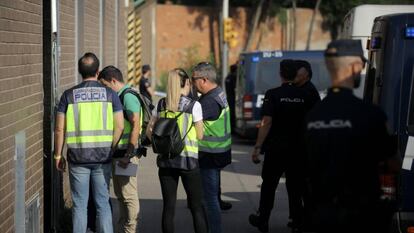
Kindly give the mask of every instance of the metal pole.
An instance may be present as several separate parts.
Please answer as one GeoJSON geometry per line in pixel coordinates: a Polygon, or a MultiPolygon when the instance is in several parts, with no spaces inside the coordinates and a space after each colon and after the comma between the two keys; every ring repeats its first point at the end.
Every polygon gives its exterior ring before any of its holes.
{"type": "MultiPolygon", "coordinates": [[[[222,55],[222,66],[221,64],[222,70],[222,88],[225,88],[225,78],[228,72],[228,46],[227,42],[224,41],[224,27],[222,27],[223,29],[222,33],[221,33],[223,38],[222,55]]],[[[229,17],[229,4],[228,0],[223,0],[223,5],[222,24],[224,24],[224,20],[229,17]]]]}

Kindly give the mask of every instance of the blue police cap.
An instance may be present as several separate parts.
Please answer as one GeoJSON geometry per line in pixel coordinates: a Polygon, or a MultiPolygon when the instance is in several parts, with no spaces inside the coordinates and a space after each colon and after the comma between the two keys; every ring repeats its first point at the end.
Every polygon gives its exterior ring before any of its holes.
{"type": "Polygon", "coordinates": [[[326,50],[325,51],[325,57],[331,57],[352,56],[357,56],[361,58],[364,62],[367,62],[367,60],[364,56],[364,54],[361,43],[361,40],[342,39],[340,40],[335,40],[329,43],[326,50]]]}

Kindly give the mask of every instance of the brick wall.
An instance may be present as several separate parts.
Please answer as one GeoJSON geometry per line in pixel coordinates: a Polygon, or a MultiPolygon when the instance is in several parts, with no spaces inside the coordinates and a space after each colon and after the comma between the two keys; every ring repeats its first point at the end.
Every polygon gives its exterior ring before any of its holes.
{"type": "MultiPolygon", "coordinates": [[[[0,4],[0,26],[1,30],[0,39],[0,163],[0,229],[2,233],[14,232],[15,184],[15,134],[23,130],[26,136],[26,142],[25,161],[26,165],[25,178],[25,202],[29,201],[35,195],[40,195],[40,204],[43,205],[43,133],[42,129],[43,124],[42,49],[42,0],[25,1],[21,0],[2,0],[0,4]]],[[[41,208],[40,221],[43,222],[43,212],[41,208]]]]}
{"type": "Polygon", "coordinates": [[[117,52],[118,50],[117,60],[118,68],[122,71],[124,78],[127,77],[127,24],[128,10],[123,3],[125,2],[123,1],[119,1],[118,6],[118,31],[116,32],[118,35],[118,42],[117,44],[118,48],[117,52]]]}
{"type": "MultiPolygon", "coordinates": [[[[16,192],[15,163],[15,135],[20,131],[25,131],[25,205],[38,194],[40,198],[40,232],[44,232],[43,193],[44,188],[43,179],[43,141],[44,136],[43,131],[43,99],[44,95],[43,78],[48,76],[43,76],[42,45],[43,33],[42,26],[42,0],[0,0],[0,146],[0,233],[15,232],[14,225],[16,192]]],[[[76,53],[76,35],[75,0],[59,0],[59,33],[60,49],[58,77],[58,94],[78,83],[76,71],[77,60],[76,53]]],[[[103,65],[116,64],[115,47],[118,46],[118,65],[125,74],[126,71],[126,39],[126,13],[124,0],[118,0],[119,9],[118,44],[115,46],[115,0],[105,0],[105,12],[104,21],[105,33],[103,51],[103,65]]],[[[100,41],[99,12],[100,0],[95,0],[83,1],[83,22],[81,27],[79,56],[88,51],[95,52],[99,57],[100,41]]],[[[65,173],[63,188],[65,194],[64,198],[69,199],[68,173],[65,173]]]]}
{"type": "MultiPolygon", "coordinates": [[[[211,53],[214,53],[217,62],[219,59],[219,54],[218,11],[209,7],[191,7],[175,5],[156,5],[156,49],[158,75],[163,72],[178,66],[182,65],[186,49],[192,46],[197,48],[198,52],[197,57],[204,59],[208,58],[211,53]]],[[[262,29],[257,29],[252,45],[251,50],[277,50],[284,49],[284,35],[282,30],[282,26],[277,17],[270,19],[262,25],[262,29]],[[261,33],[260,44],[258,42],[261,33]]],[[[230,48],[229,59],[230,65],[236,61],[246,42],[248,34],[248,27],[253,16],[251,10],[244,8],[232,8],[229,14],[234,20],[235,29],[238,33],[238,45],[234,48],[230,48]]],[[[305,49],[309,24],[312,13],[312,9],[297,9],[297,26],[296,49],[305,49]]],[[[324,49],[331,39],[328,31],[324,31],[321,26],[322,18],[319,13],[316,18],[311,44],[311,49],[324,49]]],[[[149,56],[147,52],[144,56],[149,56]]]]}
{"type": "Polygon", "coordinates": [[[115,5],[114,0],[105,0],[105,11],[104,26],[105,24],[104,31],[104,45],[105,49],[104,52],[103,50],[105,59],[102,67],[104,67],[108,65],[114,65],[115,63],[115,9],[115,5]]]}
{"type": "MultiPolygon", "coordinates": [[[[60,16],[59,31],[60,35],[59,39],[60,45],[59,70],[59,77],[58,81],[59,85],[59,96],[65,90],[70,88],[76,84],[75,67],[76,63],[75,54],[75,32],[76,28],[75,21],[75,5],[74,1],[70,0],[60,0],[60,5],[59,18],[60,16]]],[[[70,198],[69,180],[66,172],[63,177],[63,198],[66,204],[70,198]]]]}
{"type": "Polygon", "coordinates": [[[100,16],[99,12],[100,8],[100,0],[90,0],[88,1],[84,1],[84,46],[82,54],[80,56],[85,52],[91,52],[95,53],[98,58],[100,57],[99,51],[100,41],[100,24],[99,26],[100,20],[99,18],[100,16]]]}

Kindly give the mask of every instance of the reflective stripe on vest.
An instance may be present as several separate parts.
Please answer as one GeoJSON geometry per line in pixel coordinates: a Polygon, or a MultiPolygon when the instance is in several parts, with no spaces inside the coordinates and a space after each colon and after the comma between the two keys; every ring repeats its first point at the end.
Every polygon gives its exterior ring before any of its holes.
{"type": "Polygon", "coordinates": [[[112,103],[108,102],[78,102],[80,103],[69,104],[66,114],[66,131],[65,135],[67,144],[69,149],[76,148],[110,148],[112,144],[113,134],[113,124],[112,103]]]}
{"type": "Polygon", "coordinates": [[[213,121],[204,121],[204,134],[203,138],[199,143],[199,150],[204,152],[215,153],[222,153],[227,151],[231,149],[231,142],[232,144],[231,138],[230,117],[229,106],[223,108],[220,115],[218,119],[213,121]]]}
{"type": "MultiPolygon", "coordinates": [[[[132,128],[130,122],[124,118],[124,128],[123,133],[120,140],[118,144],[118,149],[127,149],[129,142],[130,134],[132,130],[132,128]]],[[[141,107],[140,114],[140,126],[142,126],[143,121],[143,111],[141,107]]],[[[138,142],[137,145],[136,144],[135,148],[138,148],[138,142]]],[[[141,128],[141,132],[139,133],[144,133],[146,132],[142,132],[142,127],[141,128]]],[[[136,138],[139,139],[139,138],[140,137],[136,138]]]]}
{"type": "MultiPolygon", "coordinates": [[[[184,140],[184,144],[185,144],[184,148],[180,155],[182,157],[189,157],[193,158],[198,159],[198,141],[197,139],[195,127],[191,127],[192,126],[193,122],[193,119],[192,114],[183,112],[179,117],[178,116],[177,122],[180,132],[180,136],[182,137],[188,132],[184,140]],[[188,131],[190,126],[191,128],[189,132],[188,131]]],[[[160,117],[169,118],[173,118],[180,114],[180,112],[161,111],[160,113],[160,117]]]]}

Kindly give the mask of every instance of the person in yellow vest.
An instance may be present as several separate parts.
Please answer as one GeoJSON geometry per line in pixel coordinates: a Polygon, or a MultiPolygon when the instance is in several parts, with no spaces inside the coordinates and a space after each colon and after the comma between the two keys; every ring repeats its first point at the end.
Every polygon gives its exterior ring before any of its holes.
{"type": "Polygon", "coordinates": [[[162,228],[163,233],[174,233],[174,216],[177,193],[177,188],[180,176],[187,195],[187,201],[193,217],[194,232],[199,233],[208,233],[207,220],[202,202],[203,198],[203,193],[198,161],[198,142],[203,136],[203,124],[202,109],[200,103],[188,97],[191,87],[189,77],[183,69],[178,68],[169,72],[167,90],[167,97],[160,100],[154,110],[153,116],[147,129],[147,134],[150,139],[157,120],[161,118],[176,118],[181,137],[184,143],[184,148],[180,154],[175,156],[165,155],[160,154],[157,158],[157,164],[159,168],[159,176],[163,199],[162,228]]]}
{"type": "Polygon", "coordinates": [[[136,231],[139,212],[139,203],[137,185],[137,176],[121,176],[115,174],[115,167],[118,166],[125,168],[130,164],[138,164],[138,157],[134,155],[135,151],[138,147],[138,141],[141,130],[141,119],[140,115],[141,111],[141,107],[139,99],[132,93],[123,93],[131,87],[129,84],[125,84],[120,70],[113,66],[107,66],[99,74],[98,79],[101,83],[117,92],[121,99],[124,111],[124,130],[120,141],[114,154],[113,171],[113,179],[114,191],[120,204],[120,214],[115,231],[117,233],[135,233],[136,231]]]}
{"type": "Polygon", "coordinates": [[[116,93],[97,81],[99,61],[94,53],[86,53],[78,60],[78,69],[83,78],[81,83],[67,90],[62,94],[57,111],[55,127],[55,151],[54,156],[56,169],[62,172],[66,170],[66,161],[62,155],[64,141],[67,145],[67,158],[69,166],[69,178],[73,205],[72,209],[73,227],[73,232],[87,232],[87,207],[90,181],[92,185],[93,195],[97,210],[97,226],[98,232],[113,233],[112,214],[109,202],[109,188],[112,154],[121,136],[124,125],[122,110],[122,105],[116,93]]]}
{"type": "Polygon", "coordinates": [[[203,139],[199,142],[200,168],[203,184],[205,203],[206,203],[209,225],[211,229],[211,233],[221,233],[221,217],[219,199],[218,197],[220,184],[220,170],[231,163],[231,134],[230,111],[224,91],[216,84],[216,71],[213,65],[206,62],[201,62],[195,66],[193,70],[192,81],[198,92],[202,94],[199,100],[203,110],[204,130],[204,134],[203,139]]]}

